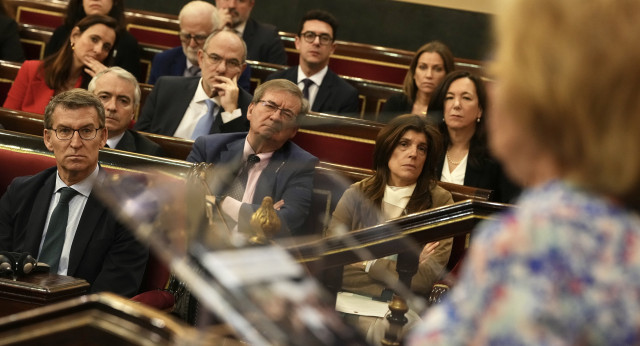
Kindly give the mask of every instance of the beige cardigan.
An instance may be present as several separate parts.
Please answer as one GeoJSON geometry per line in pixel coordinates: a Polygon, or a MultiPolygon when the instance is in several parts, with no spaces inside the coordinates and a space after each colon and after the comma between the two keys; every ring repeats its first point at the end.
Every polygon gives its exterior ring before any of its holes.
{"type": "MultiPolygon", "coordinates": [[[[384,222],[379,206],[376,206],[369,200],[362,197],[362,180],[352,185],[344,193],[337,205],[329,226],[329,234],[337,234],[337,227],[344,227],[349,231],[372,226],[384,222]]],[[[376,260],[367,274],[360,263],[344,266],[342,289],[351,292],[374,297],[380,296],[385,288],[383,277],[390,277],[393,283],[398,280],[395,260],[383,259],[376,260]]],[[[419,265],[418,272],[412,279],[411,290],[424,294],[430,292],[434,282],[439,279],[449,258],[453,239],[449,238],[441,241],[433,254],[425,261],[419,265]]],[[[454,203],[451,194],[446,190],[437,185],[431,190],[433,208],[454,203]]]]}

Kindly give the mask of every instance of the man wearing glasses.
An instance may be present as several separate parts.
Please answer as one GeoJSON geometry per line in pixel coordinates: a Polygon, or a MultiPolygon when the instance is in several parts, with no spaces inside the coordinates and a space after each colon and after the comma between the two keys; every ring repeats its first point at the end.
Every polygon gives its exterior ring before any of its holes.
{"type": "Polygon", "coordinates": [[[295,44],[299,52],[299,65],[285,70],[276,72],[269,76],[268,79],[284,78],[297,84],[311,105],[311,110],[316,112],[329,113],[341,115],[353,115],[357,114],[359,104],[357,90],[328,68],[330,56],[334,51],[336,46],[335,42],[337,30],[337,21],[334,16],[325,11],[317,10],[311,10],[305,14],[300,23],[298,34],[295,39],[295,44]]]}
{"type": "Polygon", "coordinates": [[[85,279],[91,285],[90,292],[110,291],[130,298],[137,293],[146,265],[148,250],[136,241],[133,234],[116,220],[115,216],[92,194],[93,185],[98,183],[104,173],[98,163],[99,149],[105,146],[108,134],[105,125],[105,112],[100,100],[88,91],[81,89],[72,89],[55,96],[45,109],[44,122],[44,142],[47,148],[54,153],[57,165],[34,175],[15,179],[0,200],[0,251],[28,252],[50,266],[50,272],[85,279]]]}
{"type": "Polygon", "coordinates": [[[146,101],[134,129],[158,134],[189,139],[195,139],[199,136],[211,133],[240,132],[248,130],[248,123],[246,118],[247,108],[251,100],[251,95],[237,86],[237,80],[246,66],[246,46],[240,37],[232,31],[224,30],[216,32],[208,37],[203,46],[198,52],[198,62],[202,72],[202,77],[186,77],[164,76],[159,79],[146,101]]]}
{"type": "Polygon", "coordinates": [[[303,225],[308,215],[311,204],[314,169],[318,159],[289,140],[297,133],[299,120],[308,110],[308,103],[297,86],[290,81],[279,79],[263,83],[257,88],[247,115],[250,122],[249,132],[202,136],[196,140],[187,160],[191,162],[205,162],[214,163],[214,167],[235,172],[226,183],[211,187],[228,226],[242,234],[248,229],[251,216],[259,207],[264,197],[268,196],[273,199],[275,209],[282,223],[283,229],[277,236],[296,236],[306,234],[303,225]]]}
{"type": "MultiPolygon", "coordinates": [[[[154,85],[160,76],[183,76],[187,77],[196,76],[201,76],[201,71],[198,61],[198,51],[203,48],[203,45],[209,35],[216,30],[221,29],[224,25],[215,6],[208,2],[196,0],[187,3],[181,10],[178,16],[180,28],[179,38],[181,42],[181,46],[175,47],[155,55],[152,62],[150,74],[147,83],[154,85]]],[[[239,86],[245,90],[249,90],[250,82],[250,72],[247,68],[239,79],[239,86]]]]}

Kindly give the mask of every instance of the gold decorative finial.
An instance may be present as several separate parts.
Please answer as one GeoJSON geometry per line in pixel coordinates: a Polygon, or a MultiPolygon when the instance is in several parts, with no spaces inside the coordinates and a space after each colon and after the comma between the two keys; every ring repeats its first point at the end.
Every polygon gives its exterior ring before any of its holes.
{"type": "Polygon", "coordinates": [[[281,228],[281,222],[273,206],[273,199],[268,196],[263,199],[261,206],[251,217],[250,224],[253,236],[250,238],[250,242],[257,244],[265,244],[279,232],[281,228]]]}

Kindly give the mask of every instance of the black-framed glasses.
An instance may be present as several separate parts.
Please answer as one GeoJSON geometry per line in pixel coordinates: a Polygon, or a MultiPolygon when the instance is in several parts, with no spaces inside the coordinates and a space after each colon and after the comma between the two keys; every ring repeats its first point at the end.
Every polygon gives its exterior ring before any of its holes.
{"type": "Polygon", "coordinates": [[[78,133],[81,139],[86,140],[93,140],[97,135],[98,131],[103,128],[85,127],[79,129],[75,129],[67,127],[60,126],[56,129],[48,129],[55,132],[56,136],[59,140],[71,140],[75,132],[79,132],[78,133]]]}
{"type": "Polygon", "coordinates": [[[273,114],[280,109],[280,113],[283,118],[288,121],[292,121],[296,119],[296,114],[292,111],[288,109],[281,107],[278,106],[278,105],[271,101],[265,100],[259,100],[258,103],[262,105],[262,106],[266,108],[269,115],[273,114]]]}
{"type": "Polygon", "coordinates": [[[213,65],[217,66],[218,65],[224,60],[226,66],[237,69],[241,68],[242,64],[242,62],[236,59],[224,59],[220,56],[218,54],[212,53],[206,53],[203,49],[203,53],[209,58],[213,65]]]}
{"type": "Polygon", "coordinates": [[[179,33],[179,37],[182,42],[187,44],[193,39],[198,45],[202,45],[205,41],[207,39],[208,35],[194,35],[186,33],[179,33]]]}
{"type": "Polygon", "coordinates": [[[310,31],[306,31],[308,32],[301,33],[301,35],[304,39],[305,41],[309,43],[313,43],[315,41],[316,37],[319,37],[319,41],[321,45],[329,45],[332,41],[333,43],[333,37],[325,33],[319,34],[315,34],[317,33],[310,31]]]}

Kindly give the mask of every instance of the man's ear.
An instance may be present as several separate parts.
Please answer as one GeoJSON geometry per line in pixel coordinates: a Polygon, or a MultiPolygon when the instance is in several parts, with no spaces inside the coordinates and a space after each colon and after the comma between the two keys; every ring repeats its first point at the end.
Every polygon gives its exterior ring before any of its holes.
{"type": "Polygon", "coordinates": [[[299,128],[299,127],[297,124],[293,129],[293,130],[290,136],[289,135],[289,139],[291,139],[296,135],[299,128]]]}
{"type": "Polygon", "coordinates": [[[51,141],[52,132],[54,131],[48,129],[44,129],[43,136],[43,140],[45,144],[45,145],[49,151],[53,152],[53,145],[51,141]]]}
{"type": "Polygon", "coordinates": [[[295,42],[295,48],[298,50],[300,50],[300,35],[298,34],[296,34],[294,44],[295,42]]]}
{"type": "Polygon", "coordinates": [[[198,65],[202,70],[204,55],[203,49],[198,49],[197,54],[198,61],[198,65]]]}
{"type": "Polygon", "coordinates": [[[247,118],[250,122],[252,117],[252,112],[255,106],[255,102],[254,104],[253,102],[248,105],[247,114],[247,118]]]}
{"type": "Polygon", "coordinates": [[[103,148],[106,144],[108,137],[108,130],[106,126],[104,126],[101,131],[102,133],[101,141],[101,145],[100,148],[103,148]]]}

